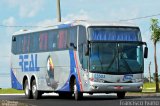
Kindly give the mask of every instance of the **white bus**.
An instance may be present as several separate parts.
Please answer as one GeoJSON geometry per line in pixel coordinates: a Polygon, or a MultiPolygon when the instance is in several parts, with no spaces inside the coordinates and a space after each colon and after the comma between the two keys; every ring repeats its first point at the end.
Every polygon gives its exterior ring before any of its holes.
{"type": "Polygon", "coordinates": [[[11,64],[11,74],[12,88],[21,90],[23,89],[27,98],[32,98],[36,99],[40,98],[43,93],[48,92],[55,92],[59,94],[59,96],[65,97],[69,97],[74,96],[76,100],[83,98],[83,93],[87,93],[91,94],[96,93],[117,93],[117,98],[124,98],[126,92],[138,92],[142,91],[143,84],[144,62],[144,58],[147,58],[148,53],[148,49],[146,43],[142,41],[141,35],[139,27],[132,25],[128,24],[116,23],[96,22],[82,21],[74,21],[69,23],[62,23],[58,25],[51,27],[35,30],[21,31],[14,33],[12,37],[11,64]]]}

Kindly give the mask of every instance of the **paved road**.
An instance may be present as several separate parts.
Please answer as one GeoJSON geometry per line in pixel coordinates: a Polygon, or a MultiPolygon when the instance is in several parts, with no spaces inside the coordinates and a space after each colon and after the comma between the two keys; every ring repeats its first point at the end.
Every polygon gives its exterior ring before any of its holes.
{"type": "Polygon", "coordinates": [[[11,106],[9,105],[16,106],[136,106],[160,106],[160,96],[126,96],[126,98],[121,100],[119,99],[117,99],[116,95],[112,94],[111,95],[107,95],[103,94],[105,95],[95,95],[89,96],[91,95],[85,95],[83,99],[79,101],[76,101],[72,98],[67,98],[63,99],[61,98],[57,95],[44,95],[41,99],[37,100],[30,99],[26,99],[24,95],[0,95],[0,106],[11,106]]]}

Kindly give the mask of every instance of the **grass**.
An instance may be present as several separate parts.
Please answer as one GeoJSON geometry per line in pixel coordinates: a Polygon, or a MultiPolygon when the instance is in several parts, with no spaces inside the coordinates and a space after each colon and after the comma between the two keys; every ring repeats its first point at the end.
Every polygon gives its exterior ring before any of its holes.
{"type": "Polygon", "coordinates": [[[155,83],[144,83],[143,87],[144,89],[151,88],[156,88],[156,87],[155,83]]]}
{"type": "MultiPolygon", "coordinates": [[[[144,83],[142,92],[155,92],[156,88],[156,87],[155,83],[144,83]]],[[[160,82],[159,85],[160,87],[160,82]]]]}
{"type": "Polygon", "coordinates": [[[22,90],[18,90],[10,88],[6,89],[0,89],[0,94],[20,94],[25,92],[22,90]]]}

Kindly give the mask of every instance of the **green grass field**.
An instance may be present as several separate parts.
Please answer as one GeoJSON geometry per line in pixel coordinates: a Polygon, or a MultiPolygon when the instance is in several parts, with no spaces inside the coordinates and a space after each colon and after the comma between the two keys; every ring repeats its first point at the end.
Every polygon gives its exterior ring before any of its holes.
{"type": "Polygon", "coordinates": [[[156,84],[155,86],[155,83],[144,83],[143,87],[144,89],[147,88],[155,88],[156,84]]]}
{"type": "MultiPolygon", "coordinates": [[[[144,83],[142,92],[155,92],[156,87],[155,83],[144,83]]],[[[159,85],[160,87],[160,82],[159,85]]]]}
{"type": "Polygon", "coordinates": [[[0,94],[20,94],[25,92],[22,90],[18,90],[10,88],[6,89],[0,89],[0,94]]]}

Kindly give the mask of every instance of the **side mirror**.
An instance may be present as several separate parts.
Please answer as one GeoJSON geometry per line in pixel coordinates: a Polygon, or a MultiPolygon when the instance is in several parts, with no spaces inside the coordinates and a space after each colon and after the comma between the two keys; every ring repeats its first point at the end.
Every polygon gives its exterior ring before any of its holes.
{"type": "Polygon", "coordinates": [[[78,49],[77,48],[74,44],[75,43],[70,43],[70,46],[74,48],[74,49],[78,49]]]}
{"type": "Polygon", "coordinates": [[[148,47],[145,47],[144,50],[144,58],[147,58],[148,56],[148,47]]]}

